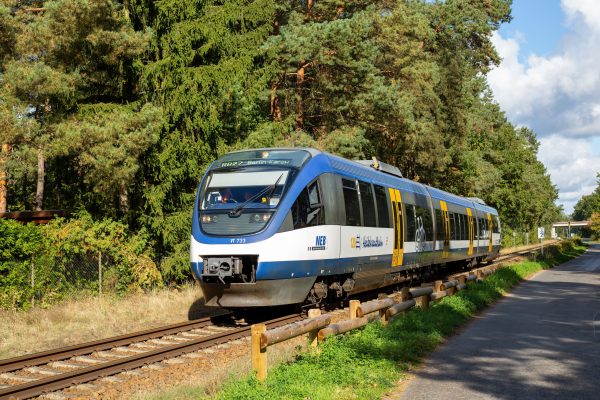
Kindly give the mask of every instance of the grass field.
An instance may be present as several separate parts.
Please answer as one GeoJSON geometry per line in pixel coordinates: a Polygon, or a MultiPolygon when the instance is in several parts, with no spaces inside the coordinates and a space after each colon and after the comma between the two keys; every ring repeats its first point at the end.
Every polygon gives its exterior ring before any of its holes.
{"type": "Polygon", "coordinates": [[[12,311],[0,310],[0,358],[6,358],[49,349],[151,328],[187,320],[189,314],[197,311],[189,308],[201,297],[201,290],[196,287],[190,286],[177,290],[164,289],[156,292],[135,294],[122,298],[109,295],[75,299],[45,309],[37,308],[26,311],[12,311]]]}
{"type": "Polygon", "coordinates": [[[403,378],[406,373],[420,363],[423,357],[432,351],[477,312],[493,303],[520,281],[536,272],[572,259],[585,251],[583,246],[575,247],[569,241],[547,252],[548,258],[539,262],[528,261],[500,269],[486,279],[451,297],[446,297],[426,310],[415,309],[391,321],[387,327],[374,323],[359,331],[331,338],[319,347],[318,351],[307,351],[297,356],[293,362],[281,364],[270,369],[266,383],[259,383],[252,373],[242,379],[230,378],[215,395],[209,396],[206,387],[183,386],[154,395],[152,399],[193,399],[213,397],[219,399],[308,399],[312,400],[329,399],[379,399],[391,390],[403,378]]]}

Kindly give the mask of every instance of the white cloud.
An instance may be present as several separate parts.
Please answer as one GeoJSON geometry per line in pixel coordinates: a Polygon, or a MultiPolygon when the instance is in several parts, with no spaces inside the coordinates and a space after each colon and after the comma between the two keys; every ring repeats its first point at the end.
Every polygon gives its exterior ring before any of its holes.
{"type": "Polygon", "coordinates": [[[563,0],[561,4],[569,31],[565,34],[557,51],[548,57],[541,57],[534,54],[529,55],[525,63],[519,62],[520,46],[524,38],[503,38],[497,32],[493,37],[493,42],[503,60],[501,65],[489,73],[488,80],[496,99],[514,124],[530,126],[541,140],[540,159],[545,164],[560,192],[559,202],[565,206],[565,211],[571,212],[573,206],[582,195],[590,193],[596,187],[596,173],[600,171],[600,146],[593,147],[592,140],[600,137],[600,11],[596,0],[563,0]]]}
{"type": "Polygon", "coordinates": [[[559,202],[565,206],[565,211],[572,212],[573,207],[582,195],[591,193],[596,188],[596,172],[600,172],[600,157],[594,153],[589,140],[569,138],[554,135],[541,138],[539,158],[547,167],[553,181],[560,189],[559,202]]]}

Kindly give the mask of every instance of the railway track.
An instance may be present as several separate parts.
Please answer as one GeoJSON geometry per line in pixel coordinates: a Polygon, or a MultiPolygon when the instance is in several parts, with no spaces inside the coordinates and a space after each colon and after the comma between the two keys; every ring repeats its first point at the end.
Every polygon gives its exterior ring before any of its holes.
{"type": "MultiPolygon", "coordinates": [[[[233,322],[232,314],[224,314],[216,317],[199,319],[114,337],[17,357],[0,361],[0,399],[20,398],[30,398],[84,383],[160,361],[250,336],[250,325],[242,326],[233,322]]],[[[540,250],[541,246],[529,248],[501,255],[493,263],[505,261],[540,250]]],[[[266,322],[268,329],[294,322],[302,317],[297,314],[293,314],[266,322]]]]}
{"type": "MultiPolygon", "coordinates": [[[[250,325],[240,326],[213,323],[209,317],[204,319],[171,325],[164,327],[58,349],[0,361],[0,380],[0,399],[14,399],[30,398],[128,370],[134,369],[149,364],[250,336],[250,325]]],[[[301,316],[297,314],[279,318],[265,322],[270,329],[299,320],[301,316]]]]}

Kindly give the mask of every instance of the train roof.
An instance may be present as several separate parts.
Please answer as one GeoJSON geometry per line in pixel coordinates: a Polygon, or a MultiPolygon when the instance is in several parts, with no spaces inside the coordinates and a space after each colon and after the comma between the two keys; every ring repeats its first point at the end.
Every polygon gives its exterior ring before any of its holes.
{"type": "Polygon", "coordinates": [[[401,172],[396,167],[382,163],[385,166],[378,168],[374,167],[367,161],[349,160],[314,148],[306,147],[277,147],[275,148],[264,148],[240,150],[228,153],[229,154],[247,151],[307,151],[313,159],[318,156],[322,156],[328,159],[330,166],[335,170],[341,173],[356,177],[361,177],[375,183],[394,187],[414,193],[425,195],[429,194],[433,198],[466,207],[473,207],[478,210],[497,215],[497,211],[493,208],[486,205],[479,199],[462,197],[448,192],[401,177],[401,172]]]}
{"type": "Polygon", "coordinates": [[[333,169],[343,173],[365,178],[372,182],[399,188],[403,190],[425,195],[428,194],[433,198],[466,207],[474,208],[478,210],[496,215],[498,213],[494,208],[490,207],[479,201],[473,201],[476,199],[462,197],[439,189],[388,173],[380,171],[366,162],[349,160],[328,153],[320,152],[328,158],[333,169]]]}

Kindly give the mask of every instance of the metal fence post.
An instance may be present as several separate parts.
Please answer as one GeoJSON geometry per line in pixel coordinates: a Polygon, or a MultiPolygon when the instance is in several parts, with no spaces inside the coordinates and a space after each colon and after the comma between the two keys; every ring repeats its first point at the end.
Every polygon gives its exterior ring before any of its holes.
{"type": "Polygon", "coordinates": [[[34,255],[31,255],[31,287],[32,291],[31,298],[31,306],[34,307],[35,305],[35,270],[34,255]]]}
{"type": "Polygon", "coordinates": [[[98,251],[98,273],[99,291],[99,295],[102,295],[102,252],[100,251],[98,251]]]}

